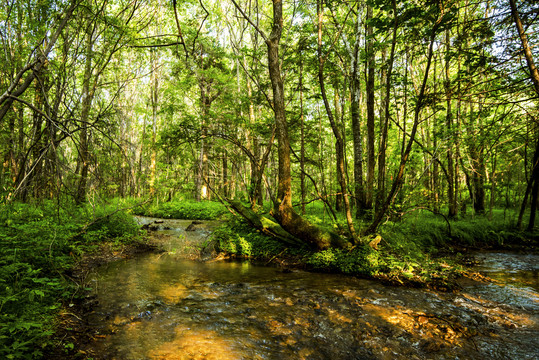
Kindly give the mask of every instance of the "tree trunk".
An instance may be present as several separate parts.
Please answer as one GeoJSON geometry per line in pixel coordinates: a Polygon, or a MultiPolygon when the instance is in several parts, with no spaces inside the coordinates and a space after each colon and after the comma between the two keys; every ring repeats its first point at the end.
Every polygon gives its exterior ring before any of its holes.
{"type": "Polygon", "coordinates": [[[360,42],[359,34],[360,22],[360,15],[358,11],[356,22],[356,38],[353,50],[350,55],[351,59],[351,76],[350,80],[351,102],[351,115],[354,155],[354,187],[356,210],[356,218],[361,218],[366,207],[366,197],[363,176],[363,140],[361,128],[360,113],[360,109],[361,87],[359,79],[359,62],[360,56],[359,52],[360,42]]]}
{"type": "MultiPolygon", "coordinates": [[[[534,85],[535,91],[539,97],[539,72],[535,65],[532,52],[528,42],[527,37],[516,6],[515,0],[509,0],[512,16],[516,26],[525,56],[530,74],[530,77],[534,85]]],[[[531,210],[529,222],[527,227],[528,231],[532,231],[534,227],[536,214],[537,204],[539,193],[539,166],[538,162],[539,156],[539,140],[535,140],[537,144],[533,158],[531,179],[530,179],[529,183],[533,183],[532,189],[531,210]]]]}
{"type": "MultiPolygon", "coordinates": [[[[318,79],[322,96],[326,110],[336,141],[337,178],[340,186],[340,189],[344,203],[345,213],[349,230],[354,242],[357,241],[357,235],[354,226],[350,206],[349,198],[347,195],[346,176],[344,162],[344,143],[342,133],[337,124],[330,106],[325,89],[324,72],[324,61],[322,54],[322,36],[323,14],[322,6],[320,0],[318,0],[318,17],[319,21],[318,26],[318,52],[319,66],[318,79]]],[[[336,104],[338,107],[338,102],[336,99],[336,104]]],[[[337,92],[335,92],[337,97],[337,92]]]]}
{"type": "Polygon", "coordinates": [[[391,87],[391,79],[394,61],[397,36],[398,22],[398,18],[396,0],[392,0],[392,4],[394,20],[390,56],[382,75],[382,83],[385,83],[385,91],[383,103],[384,107],[384,116],[381,125],[381,133],[380,146],[378,160],[378,187],[376,197],[376,212],[381,209],[386,193],[386,153],[388,132],[390,113],[390,108],[389,103],[391,87]]]}
{"type": "Polygon", "coordinates": [[[367,165],[366,188],[366,200],[365,205],[367,209],[372,209],[373,205],[374,178],[375,168],[375,88],[375,57],[374,48],[373,27],[370,21],[373,17],[373,7],[367,4],[367,13],[366,15],[367,27],[366,31],[367,35],[366,43],[367,61],[366,70],[367,74],[366,91],[367,101],[366,99],[367,111],[367,165]]]}
{"type": "Polygon", "coordinates": [[[332,246],[344,247],[348,244],[338,236],[314,226],[296,213],[292,206],[290,155],[290,145],[288,133],[288,128],[285,115],[284,88],[281,73],[279,54],[279,44],[283,25],[282,0],[273,0],[273,22],[272,31],[266,42],[268,49],[268,64],[273,93],[273,103],[278,144],[278,178],[277,197],[273,212],[274,216],[285,230],[318,249],[326,249],[332,246]]]}
{"type": "MultiPolygon", "coordinates": [[[[278,172],[277,195],[273,204],[272,214],[282,227],[290,234],[317,249],[326,249],[330,247],[348,247],[349,243],[335,234],[315,226],[297,214],[292,207],[291,172],[290,144],[285,113],[284,88],[279,57],[279,46],[283,25],[283,12],[281,0],[273,0],[273,21],[271,34],[267,36],[259,29],[257,25],[250,21],[264,39],[268,50],[268,66],[273,95],[273,105],[276,135],[278,142],[278,172]]],[[[248,17],[236,1],[231,0],[244,17],[248,19],[248,17]]]]}
{"type": "Polygon", "coordinates": [[[301,56],[302,51],[300,49],[300,66],[299,83],[300,105],[300,182],[301,200],[301,204],[302,214],[305,215],[306,211],[306,199],[305,176],[305,122],[304,115],[303,92],[303,59],[301,56]]]}
{"type": "Polygon", "coordinates": [[[155,190],[156,174],[156,164],[157,152],[156,143],[157,127],[158,105],[159,83],[158,69],[159,67],[157,56],[153,50],[151,56],[152,65],[151,88],[151,96],[152,118],[151,152],[150,176],[149,185],[149,193],[151,197],[155,196],[156,188],[155,190]]]}
{"type": "Polygon", "coordinates": [[[410,155],[419,123],[419,118],[423,105],[429,73],[433,55],[433,47],[437,28],[440,20],[438,20],[434,26],[430,39],[427,58],[427,62],[422,84],[418,95],[418,99],[414,111],[414,120],[409,140],[400,161],[399,167],[390,191],[380,210],[376,212],[372,223],[365,229],[364,234],[371,234],[375,232],[380,224],[386,212],[393,201],[396,194],[402,184],[404,177],[404,171],[410,155]]]}
{"type": "Polygon", "coordinates": [[[83,81],[81,114],[80,116],[81,128],[79,142],[79,162],[80,174],[77,192],[76,191],[75,202],[79,204],[83,203],[86,198],[87,184],[89,165],[89,146],[88,142],[89,115],[92,103],[94,91],[90,88],[90,83],[92,75],[93,45],[93,36],[94,30],[91,24],[86,34],[85,67],[83,81]]]}
{"type": "MultiPolygon", "coordinates": [[[[449,207],[448,212],[448,216],[451,218],[455,218],[458,213],[457,198],[455,190],[455,186],[453,150],[452,144],[450,142],[447,154],[448,171],[447,172],[448,190],[447,194],[449,207]]],[[[445,82],[446,108],[446,127],[449,133],[452,134],[453,123],[452,102],[449,55],[446,55],[445,74],[445,82]]],[[[450,33],[448,28],[445,34],[445,41],[446,53],[449,53],[450,49],[450,33]]]]}

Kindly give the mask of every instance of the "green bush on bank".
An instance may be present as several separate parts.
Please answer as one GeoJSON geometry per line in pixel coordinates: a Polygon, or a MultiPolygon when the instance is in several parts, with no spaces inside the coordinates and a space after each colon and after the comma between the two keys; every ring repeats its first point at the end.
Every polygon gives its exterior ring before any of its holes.
{"type": "Polygon", "coordinates": [[[218,202],[208,201],[203,201],[199,202],[193,201],[186,201],[172,200],[174,201],[157,203],[144,206],[140,206],[133,209],[134,214],[161,218],[172,219],[208,220],[212,220],[217,219],[227,212],[226,207],[222,204],[218,202]]]}
{"type": "Polygon", "coordinates": [[[279,254],[288,248],[285,244],[270,236],[268,236],[255,229],[245,221],[239,217],[235,217],[213,231],[212,238],[216,243],[219,250],[231,254],[238,256],[254,258],[267,258],[279,254]]]}
{"type": "Polygon", "coordinates": [[[109,241],[127,241],[138,234],[138,227],[131,216],[109,207],[94,208],[69,206],[59,207],[51,201],[38,206],[17,203],[0,206],[0,359],[36,359],[42,357],[45,349],[51,345],[55,318],[62,305],[70,303],[77,292],[77,285],[63,275],[73,265],[76,255],[91,250],[96,242],[109,241]]]}

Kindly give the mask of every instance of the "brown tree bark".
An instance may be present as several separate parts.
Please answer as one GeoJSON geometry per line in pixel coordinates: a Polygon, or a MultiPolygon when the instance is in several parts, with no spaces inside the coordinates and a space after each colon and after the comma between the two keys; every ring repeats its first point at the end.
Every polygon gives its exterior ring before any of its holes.
{"type": "MultiPolygon", "coordinates": [[[[458,213],[457,198],[455,190],[454,161],[452,144],[450,144],[447,153],[447,176],[448,185],[447,194],[449,207],[448,212],[448,216],[451,218],[455,218],[458,213]]],[[[450,75],[450,69],[449,56],[446,54],[446,62],[444,72],[445,76],[444,87],[445,85],[446,105],[446,127],[450,133],[452,133],[453,123],[452,101],[452,97],[450,75]]],[[[450,50],[450,34],[448,29],[445,34],[445,48],[447,54],[450,50]]]]}
{"type": "Polygon", "coordinates": [[[268,50],[268,66],[273,94],[273,106],[277,141],[278,139],[278,173],[277,194],[272,211],[272,215],[287,232],[317,249],[326,249],[330,247],[348,247],[349,243],[337,235],[313,225],[295,212],[292,205],[290,143],[287,123],[285,114],[284,85],[281,73],[279,53],[279,46],[283,28],[283,9],[281,0],[273,0],[273,20],[271,33],[268,37],[248,17],[240,6],[233,0],[235,6],[264,39],[268,50]]]}
{"type": "Polygon", "coordinates": [[[392,80],[392,74],[394,62],[398,25],[398,18],[396,0],[392,0],[392,4],[394,20],[393,27],[391,49],[389,58],[386,65],[388,69],[384,71],[383,82],[385,79],[385,91],[383,103],[384,107],[384,114],[383,121],[381,125],[381,133],[380,146],[378,160],[378,187],[376,197],[376,211],[379,211],[382,206],[386,191],[386,154],[388,131],[390,115],[390,108],[389,103],[392,80]]]}
{"type": "Polygon", "coordinates": [[[155,53],[152,48],[151,59],[152,68],[151,83],[151,95],[152,121],[151,148],[150,178],[149,183],[149,194],[152,198],[154,196],[156,191],[155,187],[156,177],[157,147],[156,149],[157,123],[158,112],[159,78],[159,72],[158,74],[159,67],[158,60],[155,53]]]}
{"type": "Polygon", "coordinates": [[[93,61],[94,28],[91,24],[86,34],[85,67],[83,78],[82,98],[81,115],[80,114],[81,130],[79,136],[79,152],[78,167],[80,170],[80,176],[77,191],[75,197],[75,203],[80,204],[85,201],[86,195],[89,166],[89,136],[88,132],[89,124],[89,115],[94,95],[95,87],[91,87],[91,81],[93,69],[92,61],[93,61]]]}
{"type": "Polygon", "coordinates": [[[300,66],[299,83],[300,105],[300,182],[301,202],[302,214],[305,215],[306,211],[306,198],[305,175],[305,125],[304,112],[303,89],[303,59],[301,56],[302,51],[300,49],[300,66]]]}
{"type": "Polygon", "coordinates": [[[353,139],[354,159],[354,187],[356,211],[356,218],[361,218],[366,208],[366,198],[363,175],[363,137],[361,128],[360,113],[360,109],[361,87],[359,78],[360,42],[360,15],[358,10],[356,21],[356,37],[353,48],[350,53],[351,67],[350,85],[351,99],[351,118],[353,139]]]}

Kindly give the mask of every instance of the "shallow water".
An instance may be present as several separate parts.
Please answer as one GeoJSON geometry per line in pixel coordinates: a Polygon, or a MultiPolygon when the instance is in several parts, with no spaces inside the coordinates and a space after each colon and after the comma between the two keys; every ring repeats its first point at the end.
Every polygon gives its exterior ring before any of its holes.
{"type": "Polygon", "coordinates": [[[94,359],[483,359],[539,359],[539,295],[537,291],[537,256],[510,254],[479,254],[480,268],[483,273],[496,279],[496,283],[472,283],[457,293],[439,293],[427,290],[384,286],[377,282],[337,275],[312,273],[300,271],[284,272],[278,268],[253,265],[246,262],[192,261],[184,258],[200,251],[195,245],[202,243],[214,224],[202,224],[193,233],[184,231],[191,221],[167,221],[161,226],[173,228],[156,234],[162,242],[169,244],[169,254],[146,254],[135,259],[117,261],[100,268],[94,279],[94,288],[99,304],[89,320],[96,330],[88,352],[94,359]],[[191,251],[177,251],[186,243],[191,251]]]}

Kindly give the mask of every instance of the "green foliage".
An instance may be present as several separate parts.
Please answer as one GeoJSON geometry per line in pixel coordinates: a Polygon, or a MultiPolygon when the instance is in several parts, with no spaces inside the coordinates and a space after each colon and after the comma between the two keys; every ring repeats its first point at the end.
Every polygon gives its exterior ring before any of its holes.
{"type": "MultiPolygon", "coordinates": [[[[486,216],[457,220],[446,220],[443,216],[424,211],[416,211],[394,222],[387,221],[380,229],[380,241],[374,248],[366,244],[376,238],[363,238],[361,244],[355,246],[352,250],[330,249],[314,252],[306,246],[300,249],[288,246],[255,230],[247,223],[239,219],[233,219],[214,232],[213,238],[221,251],[240,256],[269,259],[276,256],[293,256],[314,270],[378,278],[395,283],[417,286],[434,285],[440,287],[447,287],[464,271],[460,264],[458,250],[463,246],[498,246],[517,242],[521,244],[525,241],[525,235],[515,230],[511,217],[502,211],[493,213],[493,220],[489,220],[486,216]]],[[[306,216],[319,226],[329,226],[330,220],[322,206],[311,206],[306,216]]],[[[345,219],[338,218],[343,224],[345,219]]]]}
{"type": "Polygon", "coordinates": [[[186,219],[199,220],[212,220],[221,217],[226,211],[225,206],[218,202],[206,201],[201,202],[189,201],[172,201],[157,204],[153,204],[147,207],[141,207],[134,209],[134,214],[163,218],[186,219]]]}
{"type": "Polygon", "coordinates": [[[211,238],[216,242],[219,249],[227,253],[242,256],[258,258],[266,258],[283,252],[286,248],[285,244],[270,236],[268,236],[254,229],[242,219],[238,218],[233,218],[214,231],[211,238]]]}
{"type": "Polygon", "coordinates": [[[106,240],[126,241],[138,233],[138,229],[131,216],[119,211],[113,213],[110,207],[95,209],[88,207],[79,208],[73,206],[59,207],[52,202],[46,202],[39,206],[18,203],[0,206],[0,359],[28,359],[41,358],[46,348],[52,345],[50,336],[54,331],[54,319],[62,305],[71,301],[77,289],[74,283],[64,277],[64,272],[71,267],[74,261],[74,255],[90,250],[93,242],[106,240]]]}
{"type": "Polygon", "coordinates": [[[111,206],[106,206],[98,209],[94,212],[93,216],[95,220],[86,230],[83,236],[84,240],[88,242],[104,241],[113,239],[124,242],[124,240],[134,239],[139,232],[139,226],[133,217],[125,212],[121,211],[118,211],[111,206]]]}
{"type": "Polygon", "coordinates": [[[378,252],[367,246],[358,246],[351,251],[340,249],[329,249],[307,255],[306,259],[306,263],[312,266],[316,269],[327,271],[333,271],[356,275],[371,275],[377,272],[385,263],[378,252]]]}

